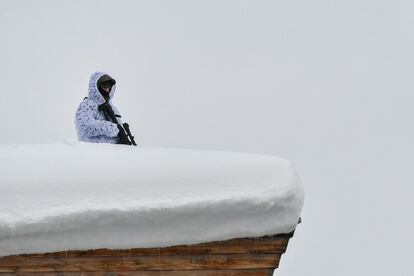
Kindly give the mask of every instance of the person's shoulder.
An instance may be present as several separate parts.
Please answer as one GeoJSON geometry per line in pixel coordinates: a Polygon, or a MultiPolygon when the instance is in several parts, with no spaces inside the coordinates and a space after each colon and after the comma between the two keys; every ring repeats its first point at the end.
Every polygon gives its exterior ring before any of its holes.
{"type": "Polygon", "coordinates": [[[91,100],[87,97],[85,97],[80,103],[78,107],[78,111],[83,110],[83,111],[90,110],[97,110],[98,106],[93,100],[91,100]]]}
{"type": "Polygon", "coordinates": [[[87,97],[85,97],[80,104],[80,105],[85,106],[97,107],[97,104],[92,100],[87,97]]]}

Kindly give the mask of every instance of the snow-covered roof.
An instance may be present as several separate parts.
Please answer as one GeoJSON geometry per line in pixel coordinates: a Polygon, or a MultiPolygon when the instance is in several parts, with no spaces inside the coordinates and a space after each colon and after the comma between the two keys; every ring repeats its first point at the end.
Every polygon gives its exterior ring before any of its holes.
{"type": "Polygon", "coordinates": [[[29,145],[0,145],[0,256],[25,253],[39,253],[79,249],[153,247],[188,244],[240,237],[250,237],[290,232],[295,228],[303,205],[304,192],[292,163],[284,159],[268,155],[233,152],[145,147],[134,147],[122,145],[85,143],[81,142],[29,145]]]}

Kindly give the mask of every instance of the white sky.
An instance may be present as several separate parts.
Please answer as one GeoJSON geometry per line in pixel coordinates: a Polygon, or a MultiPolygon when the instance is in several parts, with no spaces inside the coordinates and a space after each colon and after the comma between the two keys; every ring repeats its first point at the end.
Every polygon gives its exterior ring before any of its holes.
{"type": "Polygon", "coordinates": [[[0,0],[0,143],[47,143],[75,137],[74,114],[79,103],[86,95],[89,76],[96,70],[106,71],[117,80],[117,91],[114,101],[141,145],[253,152],[279,155],[293,161],[300,172],[307,194],[303,215],[303,219],[275,275],[339,276],[360,275],[414,275],[414,266],[411,259],[413,223],[411,218],[413,186],[412,165],[414,131],[413,126],[414,2],[397,0],[379,1],[322,1],[166,1],[32,1],[0,0]]]}

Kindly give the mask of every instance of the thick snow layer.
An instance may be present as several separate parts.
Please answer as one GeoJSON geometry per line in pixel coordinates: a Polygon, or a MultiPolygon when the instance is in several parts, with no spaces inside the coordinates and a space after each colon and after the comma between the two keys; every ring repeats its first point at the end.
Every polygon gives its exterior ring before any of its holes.
{"type": "Polygon", "coordinates": [[[233,152],[125,146],[121,145],[85,143],[81,142],[34,145],[0,145],[0,256],[25,253],[38,253],[79,249],[153,247],[196,243],[240,237],[249,237],[290,232],[295,228],[302,208],[304,197],[303,190],[295,170],[289,161],[274,156],[233,152]]]}

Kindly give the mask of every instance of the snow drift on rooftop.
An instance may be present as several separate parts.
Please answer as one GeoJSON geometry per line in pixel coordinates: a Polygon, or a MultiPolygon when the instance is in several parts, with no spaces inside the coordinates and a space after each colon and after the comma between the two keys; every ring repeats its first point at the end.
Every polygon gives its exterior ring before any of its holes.
{"type": "Polygon", "coordinates": [[[289,161],[274,156],[233,152],[126,146],[122,145],[85,143],[81,142],[32,145],[0,145],[0,256],[25,253],[38,253],[79,249],[153,247],[196,243],[240,237],[249,237],[290,232],[295,228],[303,205],[304,193],[295,169],[289,161]]]}

